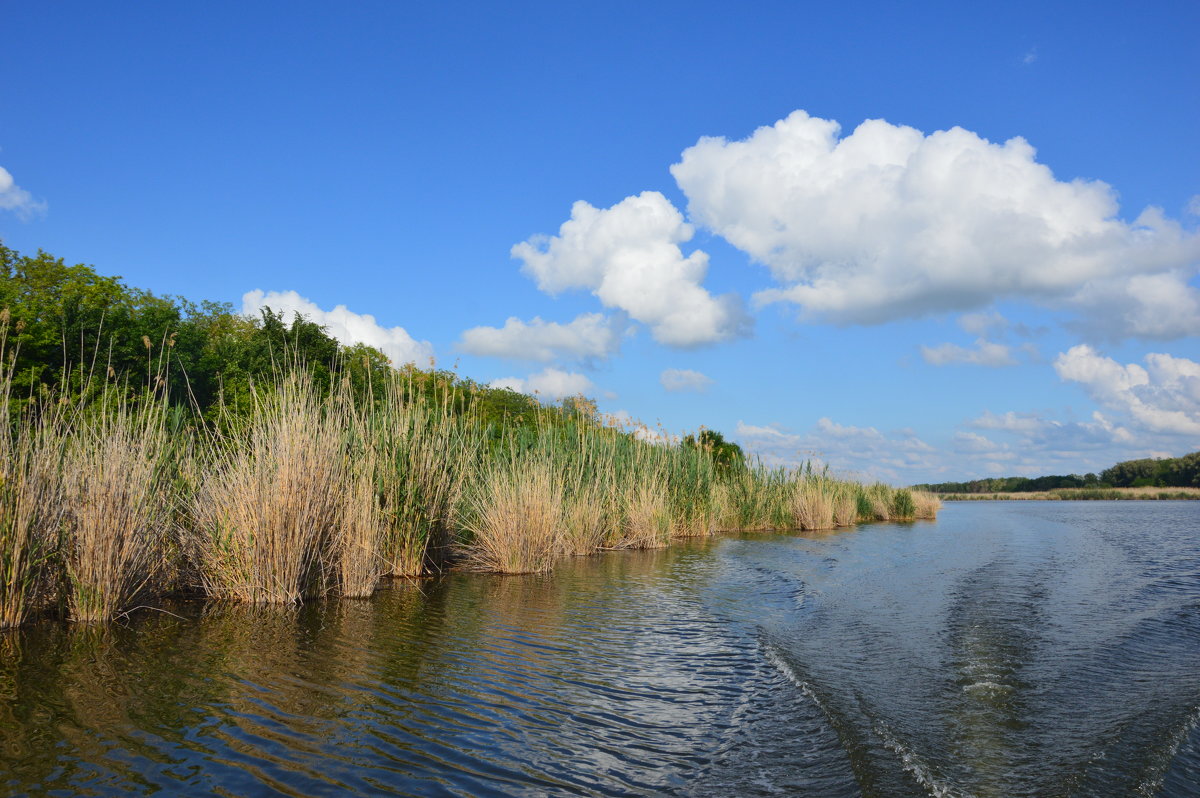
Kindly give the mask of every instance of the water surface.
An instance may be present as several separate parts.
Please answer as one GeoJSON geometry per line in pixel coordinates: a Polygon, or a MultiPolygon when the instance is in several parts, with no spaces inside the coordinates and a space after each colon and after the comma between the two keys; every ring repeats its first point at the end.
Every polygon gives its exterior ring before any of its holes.
{"type": "Polygon", "coordinates": [[[441,795],[1190,796],[1200,791],[1200,504],[1181,502],[992,502],[947,505],[937,523],[879,524],[824,534],[736,536],[694,541],[660,551],[616,553],[567,561],[551,576],[506,577],[454,574],[435,582],[382,590],[372,600],[321,603],[294,610],[181,605],[165,613],[144,612],[108,632],[41,622],[0,639],[0,793],[23,795],[441,795]]]}

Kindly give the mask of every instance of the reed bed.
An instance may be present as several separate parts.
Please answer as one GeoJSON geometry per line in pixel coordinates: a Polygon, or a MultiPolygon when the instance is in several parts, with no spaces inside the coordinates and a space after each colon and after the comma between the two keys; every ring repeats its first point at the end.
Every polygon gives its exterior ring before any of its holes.
{"type": "Polygon", "coordinates": [[[650,549],[665,547],[672,536],[672,519],[666,487],[662,483],[651,481],[643,484],[634,484],[628,488],[625,498],[625,522],[618,535],[611,542],[612,546],[618,548],[650,549]]]}
{"type": "Polygon", "coordinates": [[[226,439],[215,442],[209,464],[191,502],[191,546],[204,591],[209,597],[252,603],[292,603],[324,593],[332,584],[330,542],[342,515],[342,501],[347,479],[344,448],[347,423],[344,407],[337,401],[322,402],[308,379],[292,376],[285,379],[274,393],[258,397],[250,419],[226,439]]]}
{"type": "Polygon", "coordinates": [[[468,415],[453,413],[452,392],[448,386],[439,387],[432,397],[415,399],[411,376],[387,383],[382,401],[367,414],[365,437],[374,450],[377,466],[375,477],[384,532],[378,548],[387,566],[385,573],[395,576],[418,576],[441,567],[452,548],[456,514],[467,481],[480,475],[486,431],[468,415]]]}
{"type": "Polygon", "coordinates": [[[54,396],[32,397],[18,417],[11,409],[13,359],[4,355],[7,327],[0,317],[0,471],[0,628],[18,625],[34,611],[58,606],[76,622],[105,621],[169,591],[246,604],[293,603],[326,596],[368,597],[384,577],[425,577],[456,561],[476,570],[506,573],[546,572],[562,556],[581,556],[608,549],[646,549],[667,546],[672,539],[732,530],[820,530],[869,521],[934,517],[941,503],[929,494],[841,480],[809,467],[793,470],[718,461],[705,446],[632,433],[606,423],[584,404],[542,409],[534,422],[500,428],[483,423],[469,391],[449,384],[415,383],[412,372],[392,374],[384,384],[357,395],[345,381],[322,392],[301,368],[255,389],[251,406],[209,422],[167,405],[154,374],[142,393],[112,384],[73,403],[54,396]]]}
{"type": "Polygon", "coordinates": [[[386,518],[382,510],[377,482],[381,470],[378,455],[374,447],[361,444],[351,450],[346,469],[346,478],[340,517],[334,528],[332,547],[338,574],[338,593],[347,598],[364,598],[372,595],[381,577],[389,571],[390,563],[382,554],[381,547],[388,534],[386,518]]]}
{"type": "Polygon", "coordinates": [[[63,464],[63,564],[69,587],[67,595],[71,620],[82,622],[106,622],[130,607],[161,573],[163,547],[169,541],[172,497],[166,481],[173,446],[166,429],[167,406],[161,397],[148,396],[134,408],[122,400],[101,402],[78,421],[65,449],[63,464]]]}
{"type": "Polygon", "coordinates": [[[16,353],[7,346],[10,320],[7,310],[0,310],[0,418],[5,422],[0,434],[0,629],[20,625],[47,591],[48,564],[55,552],[65,508],[61,470],[62,453],[65,437],[60,405],[53,405],[41,414],[23,413],[17,423],[10,423],[12,390],[16,353]]]}
{"type": "Polygon", "coordinates": [[[469,526],[470,540],[465,549],[466,558],[476,569],[506,573],[535,573],[550,570],[559,551],[562,522],[562,500],[555,474],[549,463],[513,461],[499,464],[487,475],[475,496],[469,526]]]}

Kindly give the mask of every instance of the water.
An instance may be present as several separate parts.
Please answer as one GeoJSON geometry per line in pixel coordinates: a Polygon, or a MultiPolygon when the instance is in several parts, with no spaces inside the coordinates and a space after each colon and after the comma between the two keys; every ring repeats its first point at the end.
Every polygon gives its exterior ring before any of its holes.
{"type": "Polygon", "coordinates": [[[441,795],[1190,796],[1200,794],[1200,503],[1017,502],[948,505],[937,523],[883,524],[805,536],[748,535],[690,542],[658,552],[620,553],[569,561],[550,577],[503,577],[456,574],[435,583],[384,590],[368,601],[331,602],[294,610],[172,606],[169,614],[146,612],[107,632],[45,622],[0,639],[0,793],[22,795],[441,795]]]}

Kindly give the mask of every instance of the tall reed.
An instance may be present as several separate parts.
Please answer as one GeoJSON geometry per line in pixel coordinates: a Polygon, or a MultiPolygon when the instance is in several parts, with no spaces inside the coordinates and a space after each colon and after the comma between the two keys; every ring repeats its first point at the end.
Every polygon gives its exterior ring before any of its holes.
{"type": "Polygon", "coordinates": [[[254,603],[295,603],[305,597],[324,594],[331,582],[331,538],[342,514],[345,479],[344,435],[347,424],[344,408],[338,403],[319,399],[308,377],[294,371],[269,392],[257,391],[252,415],[232,436],[213,442],[208,462],[191,504],[193,527],[192,546],[205,592],[211,597],[254,603]]]}
{"type": "MultiPolygon", "coordinates": [[[[380,547],[387,533],[387,523],[380,504],[380,495],[377,488],[381,471],[377,451],[359,436],[358,446],[348,452],[340,515],[335,526],[332,550],[337,566],[337,586],[341,595],[354,598],[364,598],[372,595],[380,579],[389,569],[389,562],[381,555],[380,547]]],[[[360,434],[364,426],[361,418],[353,425],[360,434]]]]}
{"type": "Polygon", "coordinates": [[[13,421],[11,404],[16,353],[8,347],[9,311],[0,309],[0,423],[4,424],[0,432],[0,628],[16,626],[23,622],[46,588],[47,566],[54,552],[65,511],[61,467],[64,436],[61,406],[54,404],[38,408],[26,408],[18,421],[13,421]]]}
{"type": "Polygon", "coordinates": [[[941,500],[934,494],[924,491],[912,491],[912,495],[914,506],[914,517],[920,519],[932,519],[936,518],[937,512],[942,506],[941,500]]]}
{"type": "Polygon", "coordinates": [[[440,566],[451,548],[455,512],[466,480],[477,475],[485,432],[470,413],[455,413],[452,406],[453,392],[448,386],[436,387],[432,396],[417,396],[410,375],[395,377],[386,385],[383,400],[370,416],[368,438],[378,460],[377,481],[385,529],[379,546],[388,573],[398,576],[415,576],[440,566]]]}
{"type": "Polygon", "coordinates": [[[804,478],[796,483],[792,502],[794,525],[802,530],[823,530],[835,527],[834,516],[833,482],[821,479],[804,478]]]}
{"type": "Polygon", "coordinates": [[[629,484],[625,497],[625,523],[620,536],[614,542],[617,547],[644,549],[659,548],[667,545],[672,535],[672,519],[666,487],[662,482],[651,481],[629,484]]]}
{"type": "Polygon", "coordinates": [[[562,514],[560,543],[564,553],[572,555],[586,555],[594,553],[602,545],[605,534],[606,522],[606,499],[598,486],[593,483],[577,488],[568,498],[564,498],[562,514]]]}
{"type": "Polygon", "coordinates": [[[69,508],[64,529],[64,564],[69,586],[68,602],[71,619],[85,623],[109,620],[127,608],[160,572],[161,552],[170,534],[172,492],[166,476],[167,458],[173,453],[166,426],[167,408],[164,400],[148,392],[136,405],[115,397],[105,397],[96,406],[82,408],[64,458],[64,495],[69,508]]]}
{"type": "Polygon", "coordinates": [[[505,573],[533,573],[549,570],[561,547],[559,537],[562,518],[561,488],[549,463],[533,460],[499,462],[490,470],[471,497],[466,530],[470,536],[466,550],[469,562],[477,569],[505,573]]]}
{"type": "Polygon", "coordinates": [[[840,483],[835,486],[832,497],[833,524],[839,527],[855,525],[858,515],[858,510],[854,486],[848,483],[840,483]]]}

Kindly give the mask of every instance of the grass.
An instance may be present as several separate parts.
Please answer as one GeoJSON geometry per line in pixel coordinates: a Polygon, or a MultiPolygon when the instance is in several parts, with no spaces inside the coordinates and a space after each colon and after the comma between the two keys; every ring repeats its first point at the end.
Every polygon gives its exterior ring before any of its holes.
{"type": "MultiPolygon", "coordinates": [[[[61,475],[62,450],[65,440],[61,406],[54,404],[36,416],[25,416],[16,424],[5,423],[0,433],[0,628],[19,626],[45,591],[48,573],[47,565],[55,552],[65,508],[61,475]]],[[[13,374],[17,354],[7,347],[9,324],[8,311],[0,311],[0,419],[10,420],[13,374]]]]}
{"type": "Polygon", "coordinates": [[[558,554],[562,516],[561,491],[550,463],[535,461],[499,462],[486,476],[472,500],[471,520],[467,529],[472,535],[465,549],[467,559],[476,569],[506,573],[535,573],[549,570],[558,554]]]}
{"type": "Polygon", "coordinates": [[[948,501],[1028,500],[1200,500],[1200,487],[1132,487],[1130,488],[1068,488],[1039,492],[991,493],[983,494],[939,494],[939,498],[948,501]]]}
{"type": "Polygon", "coordinates": [[[63,462],[63,564],[69,586],[68,597],[70,619],[82,622],[106,622],[130,607],[160,573],[162,550],[170,535],[171,497],[166,482],[172,447],[168,437],[166,403],[151,395],[132,408],[121,399],[114,404],[105,400],[78,419],[66,447],[63,462]]]}
{"type": "Polygon", "coordinates": [[[5,423],[0,442],[0,627],[17,626],[36,611],[59,606],[75,622],[103,622],[172,590],[240,604],[292,604],[324,596],[367,597],[385,576],[414,577],[435,573],[455,561],[477,570],[505,573],[546,572],[563,556],[580,556],[615,548],[658,549],[677,539],[736,529],[772,530],[825,529],[866,521],[934,517],[937,498],[880,484],[864,485],[805,469],[719,465],[705,447],[620,428],[581,402],[541,410],[534,424],[499,428],[483,423],[469,396],[448,385],[414,386],[412,373],[395,373],[357,399],[347,382],[322,395],[301,369],[255,389],[251,408],[241,415],[227,412],[211,424],[168,405],[152,368],[145,391],[131,391],[111,378],[74,403],[55,396],[32,397],[18,418],[11,411],[13,357],[5,355],[7,323],[0,313],[0,406],[5,423]]]}
{"type": "Polygon", "coordinates": [[[294,375],[285,378],[274,393],[258,395],[251,417],[226,437],[213,441],[204,473],[192,499],[188,535],[204,592],[210,597],[253,603],[295,603],[306,597],[321,595],[332,584],[330,543],[341,517],[347,472],[345,460],[346,412],[339,401],[321,402],[308,379],[294,375]]]}
{"type": "Polygon", "coordinates": [[[396,378],[386,385],[382,401],[367,413],[365,435],[376,456],[375,480],[384,532],[378,548],[387,565],[386,572],[394,576],[416,576],[441,567],[452,548],[455,514],[468,479],[479,476],[486,432],[467,415],[453,413],[451,389],[443,385],[430,399],[415,399],[410,376],[396,378]]]}

